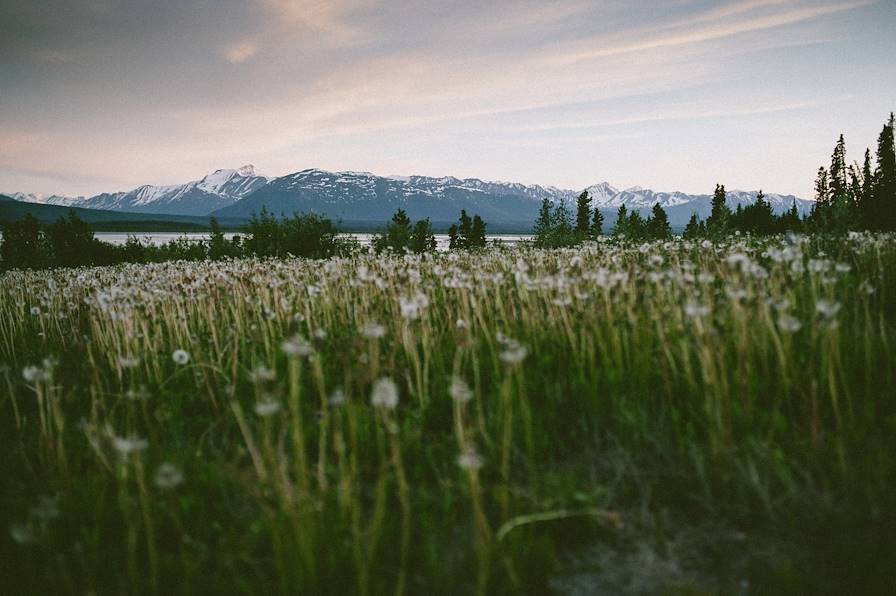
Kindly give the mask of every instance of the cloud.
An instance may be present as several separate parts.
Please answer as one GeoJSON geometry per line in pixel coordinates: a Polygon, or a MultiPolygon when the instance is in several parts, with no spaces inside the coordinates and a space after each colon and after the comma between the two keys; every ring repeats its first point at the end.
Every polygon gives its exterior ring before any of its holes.
{"type": "Polygon", "coordinates": [[[223,54],[225,59],[232,64],[240,64],[245,62],[256,55],[258,48],[257,43],[253,40],[244,40],[228,46],[224,50],[223,54]]]}
{"type": "MultiPolygon", "coordinates": [[[[740,34],[789,25],[873,4],[877,0],[859,0],[851,2],[805,7],[753,17],[733,22],[726,22],[693,28],[688,28],[694,23],[739,14],[761,7],[779,4],[779,2],[763,1],[745,3],[737,7],[722,11],[717,10],[683,21],[682,31],[659,36],[649,36],[636,42],[614,43],[604,37],[595,37],[580,45],[579,49],[572,49],[553,58],[558,63],[571,63],[643,51],[691,45],[721,39],[740,34]]],[[[633,31],[627,31],[625,36],[631,38],[633,31]]]]}

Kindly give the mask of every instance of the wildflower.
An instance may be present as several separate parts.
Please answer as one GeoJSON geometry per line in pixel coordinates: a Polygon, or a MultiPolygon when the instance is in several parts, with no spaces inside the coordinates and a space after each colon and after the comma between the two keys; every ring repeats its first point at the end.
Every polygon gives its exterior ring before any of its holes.
{"type": "Polygon", "coordinates": [[[138,389],[130,389],[125,392],[126,399],[133,401],[140,401],[148,399],[150,395],[145,386],[142,386],[138,389]]]}
{"type": "Polygon", "coordinates": [[[173,464],[165,462],[158,467],[155,474],[154,481],[158,488],[165,490],[174,488],[182,484],[184,477],[182,472],[178,467],[173,464]]]}
{"type": "Polygon", "coordinates": [[[123,457],[145,450],[149,443],[144,439],[135,436],[123,437],[117,437],[117,436],[112,439],[114,449],[123,457]]]}
{"type": "Polygon", "coordinates": [[[139,358],[131,356],[119,356],[118,359],[119,364],[122,368],[129,369],[136,368],[139,364],[139,358]]]}
{"type": "Polygon", "coordinates": [[[396,407],[399,399],[398,390],[396,384],[389,378],[383,377],[376,380],[374,383],[371,395],[371,402],[373,406],[391,410],[396,407]]]}
{"type": "Polygon", "coordinates": [[[465,448],[457,459],[458,466],[463,469],[469,471],[477,471],[483,466],[483,460],[473,448],[465,448]]]}
{"type": "Polygon", "coordinates": [[[469,325],[468,325],[467,321],[461,318],[458,318],[456,322],[456,327],[462,329],[468,328],[469,325]]]}
{"type": "Polygon", "coordinates": [[[418,319],[421,311],[429,305],[429,298],[424,294],[419,292],[412,297],[402,297],[399,301],[401,314],[405,319],[412,320],[418,319]]]}
{"type": "Polygon", "coordinates": [[[173,351],[172,358],[175,363],[179,365],[186,365],[190,360],[190,356],[185,350],[180,349],[173,351]]]}
{"type": "Polygon", "coordinates": [[[777,326],[783,331],[789,333],[795,333],[801,328],[802,324],[796,317],[783,313],[777,319],[777,326]]]}
{"type": "Polygon", "coordinates": [[[262,417],[268,417],[273,415],[279,411],[281,407],[279,402],[269,397],[267,397],[259,402],[253,407],[256,414],[262,417]]]}
{"type": "Polygon", "coordinates": [[[30,314],[36,316],[41,315],[41,311],[39,307],[35,306],[30,308],[30,314]]]}
{"type": "Polygon", "coordinates": [[[452,377],[449,387],[449,395],[456,401],[463,403],[470,401],[473,397],[473,393],[465,381],[456,375],[452,377]]]}
{"type": "Polygon", "coordinates": [[[257,384],[261,383],[274,381],[276,378],[276,373],[272,370],[264,366],[258,366],[249,373],[249,377],[252,382],[257,384]]]}
{"type": "Polygon", "coordinates": [[[300,335],[296,334],[291,338],[285,341],[281,344],[281,348],[287,355],[295,357],[306,357],[310,355],[314,352],[314,349],[306,339],[300,335]]]}
{"type": "Polygon", "coordinates": [[[517,364],[523,361],[527,355],[527,348],[514,342],[514,344],[510,345],[498,355],[500,360],[508,364],[517,364]]]}
{"type": "Polygon", "coordinates": [[[48,380],[49,374],[38,366],[30,365],[23,368],[22,374],[24,379],[27,383],[39,383],[48,380]]]}
{"type": "Polygon", "coordinates": [[[340,406],[346,404],[346,397],[342,389],[335,389],[329,397],[328,402],[331,406],[340,406]]]}
{"type": "Polygon", "coordinates": [[[369,323],[364,325],[361,329],[361,333],[365,338],[370,339],[378,339],[384,337],[386,332],[385,327],[379,324],[375,323],[369,323]]]}
{"type": "Polygon", "coordinates": [[[865,294],[870,295],[875,292],[875,288],[866,280],[861,282],[859,286],[859,290],[865,294]]]}
{"type": "Polygon", "coordinates": [[[36,538],[32,528],[28,525],[24,524],[15,524],[10,527],[10,535],[14,542],[21,544],[28,544],[34,542],[36,538]]]}
{"type": "Polygon", "coordinates": [[[832,318],[836,316],[842,306],[840,303],[823,299],[821,299],[816,302],[816,311],[824,317],[827,318],[832,318]]]}
{"type": "Polygon", "coordinates": [[[319,340],[323,340],[327,338],[327,331],[321,328],[317,328],[313,333],[314,337],[319,340]]]}
{"type": "Polygon", "coordinates": [[[684,311],[687,316],[691,318],[700,318],[708,315],[710,311],[709,307],[700,304],[692,301],[690,301],[684,306],[684,311]]]}

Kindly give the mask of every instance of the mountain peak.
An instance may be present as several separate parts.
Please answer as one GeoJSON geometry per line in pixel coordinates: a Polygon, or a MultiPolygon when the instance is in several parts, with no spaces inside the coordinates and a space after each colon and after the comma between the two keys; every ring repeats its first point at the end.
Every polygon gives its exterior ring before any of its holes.
{"type": "Polygon", "coordinates": [[[255,166],[251,164],[247,164],[237,169],[238,174],[244,177],[251,176],[255,176],[256,174],[255,166]]]}

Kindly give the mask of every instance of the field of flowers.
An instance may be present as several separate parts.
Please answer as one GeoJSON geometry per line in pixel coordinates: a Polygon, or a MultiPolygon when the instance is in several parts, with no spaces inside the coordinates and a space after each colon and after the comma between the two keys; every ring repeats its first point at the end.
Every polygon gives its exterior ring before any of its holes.
{"type": "Polygon", "coordinates": [[[0,523],[0,592],[7,594],[370,594],[666,593],[670,594],[873,593],[892,586],[896,496],[896,236],[853,234],[843,238],[791,237],[629,245],[612,240],[561,250],[536,250],[526,246],[418,256],[353,256],[325,260],[239,260],[6,273],[0,276],[0,523]]]}

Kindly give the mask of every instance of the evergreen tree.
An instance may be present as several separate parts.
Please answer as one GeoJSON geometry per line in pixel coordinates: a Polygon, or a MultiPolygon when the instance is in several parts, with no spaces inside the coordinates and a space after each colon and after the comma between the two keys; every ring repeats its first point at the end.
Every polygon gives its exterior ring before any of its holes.
{"type": "Polygon", "coordinates": [[[463,240],[463,248],[467,248],[467,244],[472,235],[472,221],[464,209],[462,209],[460,214],[459,235],[463,240]]]}
{"type": "Polygon", "coordinates": [[[617,214],[617,218],[612,231],[613,235],[626,236],[628,233],[627,225],[628,221],[627,207],[623,204],[619,208],[617,214]]]}
{"type": "Polygon", "coordinates": [[[468,242],[468,246],[475,248],[485,248],[486,244],[486,223],[477,213],[473,219],[471,234],[471,237],[468,242]]]}
{"type": "Polygon", "coordinates": [[[827,170],[823,167],[819,167],[815,184],[815,194],[816,202],[820,204],[826,203],[828,201],[829,191],[828,177],[827,170]]]}
{"type": "Polygon", "coordinates": [[[0,245],[0,265],[6,270],[11,269],[42,268],[51,265],[50,249],[42,232],[39,221],[28,212],[23,219],[5,224],[3,228],[2,241],[0,245]]]}
{"type": "Polygon", "coordinates": [[[571,221],[569,210],[565,203],[561,201],[555,207],[552,215],[553,229],[552,231],[555,236],[555,245],[560,246],[574,243],[569,240],[572,235],[574,230],[571,221]]]}
{"type": "Polygon", "coordinates": [[[68,218],[61,218],[47,228],[46,233],[54,263],[59,266],[68,267],[103,264],[101,255],[98,254],[100,249],[96,244],[93,232],[89,225],[78,217],[74,209],[70,209],[68,218]]]}
{"type": "Polygon", "coordinates": [[[796,201],[794,201],[790,209],[779,218],[777,227],[780,232],[790,231],[795,232],[800,230],[801,225],[801,221],[798,210],[796,205],[796,201]]]}
{"type": "Polygon", "coordinates": [[[649,238],[661,240],[670,238],[672,234],[671,228],[667,214],[663,208],[656,202],[652,208],[652,214],[647,223],[647,234],[649,238]]]}
{"type": "Polygon", "coordinates": [[[701,234],[700,221],[696,212],[693,212],[683,232],[683,238],[689,240],[694,240],[699,238],[703,235],[701,234]]]}
{"type": "Polygon", "coordinates": [[[727,204],[727,198],[724,185],[717,184],[712,200],[712,208],[711,213],[706,223],[706,226],[710,234],[716,236],[721,236],[726,234],[728,230],[731,211],[727,204]]]}
{"type": "Polygon", "coordinates": [[[633,209],[629,215],[626,222],[627,237],[633,240],[642,240],[646,239],[647,235],[646,223],[637,209],[633,209]]]}
{"type": "Polygon", "coordinates": [[[599,208],[595,208],[593,212],[593,216],[590,231],[591,237],[596,238],[603,234],[604,217],[602,213],[599,208]]]}
{"type": "Polygon", "coordinates": [[[590,204],[592,200],[587,190],[584,190],[579,196],[577,200],[576,227],[576,231],[583,237],[588,235],[591,222],[590,204]]]}
{"type": "Polygon", "coordinates": [[[831,202],[842,200],[847,196],[848,190],[848,186],[844,136],[841,134],[832,154],[830,171],[828,172],[829,182],[829,198],[831,202]]]}
{"type": "Polygon", "coordinates": [[[876,228],[889,231],[896,230],[896,150],[894,146],[894,116],[891,112],[889,121],[884,127],[878,138],[877,157],[877,166],[874,176],[872,210],[872,216],[876,228]]]}
{"type": "Polygon", "coordinates": [[[227,249],[226,243],[223,232],[218,221],[215,217],[211,217],[209,221],[210,229],[210,235],[208,249],[208,255],[211,260],[218,260],[222,258],[226,255],[227,249]]]}
{"type": "Polygon", "coordinates": [[[411,251],[418,254],[422,253],[435,251],[437,246],[436,239],[431,226],[430,220],[427,218],[417,222],[412,232],[410,246],[411,251]]]}
{"type": "Polygon", "coordinates": [[[449,250],[461,248],[460,243],[459,232],[457,224],[453,224],[448,228],[449,244],[449,250]]]}
{"type": "Polygon", "coordinates": [[[411,247],[412,230],[411,225],[411,221],[406,212],[402,209],[398,209],[393,216],[390,224],[384,233],[375,237],[373,243],[374,250],[378,253],[388,250],[399,252],[403,252],[411,247]]]}
{"type": "Polygon", "coordinates": [[[536,245],[539,238],[545,238],[550,234],[553,227],[552,210],[552,203],[548,198],[544,198],[540,209],[539,214],[534,226],[533,232],[536,237],[536,245]]]}

